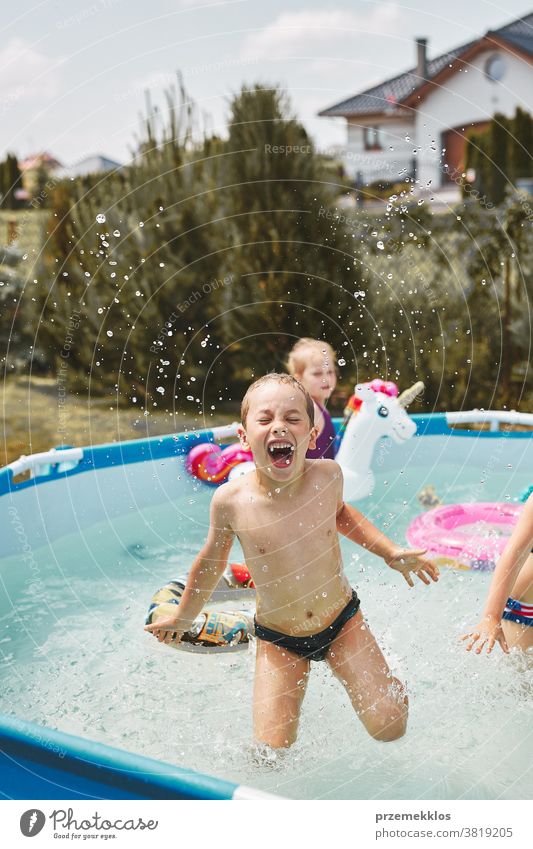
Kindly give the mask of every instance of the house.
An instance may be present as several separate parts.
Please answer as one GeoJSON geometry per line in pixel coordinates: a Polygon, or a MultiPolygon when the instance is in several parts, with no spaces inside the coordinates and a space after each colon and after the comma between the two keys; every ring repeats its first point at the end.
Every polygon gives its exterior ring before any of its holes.
{"type": "Polygon", "coordinates": [[[57,174],[62,167],[61,163],[53,156],[46,151],[30,155],[18,163],[20,171],[22,172],[22,189],[16,193],[18,199],[28,199],[32,196],[38,193],[41,183],[53,175],[57,174]]]}
{"type": "Polygon", "coordinates": [[[347,145],[341,157],[347,174],[359,185],[380,181],[395,183],[407,178],[418,181],[419,189],[429,191],[449,186],[458,192],[457,184],[464,169],[467,133],[483,129],[497,111],[511,118],[518,106],[533,113],[533,12],[431,60],[427,57],[427,38],[416,38],[416,67],[357,94],[320,112],[323,117],[345,117],[347,126],[347,145]]]}
{"type": "Polygon", "coordinates": [[[95,154],[86,157],[67,167],[63,171],[61,175],[74,178],[86,176],[92,174],[105,173],[119,169],[123,167],[121,164],[100,154],[95,154]]]}

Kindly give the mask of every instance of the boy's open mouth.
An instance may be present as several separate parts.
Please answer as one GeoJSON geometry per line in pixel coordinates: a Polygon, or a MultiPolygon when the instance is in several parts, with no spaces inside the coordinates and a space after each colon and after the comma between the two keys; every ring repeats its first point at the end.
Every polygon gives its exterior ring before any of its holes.
{"type": "Polygon", "coordinates": [[[268,453],[272,460],[273,466],[280,468],[286,468],[292,461],[294,453],[294,446],[286,440],[272,441],[268,446],[268,453]]]}

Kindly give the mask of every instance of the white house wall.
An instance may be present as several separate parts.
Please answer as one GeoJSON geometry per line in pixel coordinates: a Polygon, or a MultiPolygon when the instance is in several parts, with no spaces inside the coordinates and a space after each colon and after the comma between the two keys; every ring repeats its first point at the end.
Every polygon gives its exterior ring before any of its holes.
{"type": "Polygon", "coordinates": [[[413,158],[414,140],[414,121],[401,117],[370,120],[360,119],[351,119],[347,124],[347,147],[343,156],[343,164],[348,175],[354,180],[359,172],[364,182],[368,183],[381,178],[394,182],[400,181],[405,175],[405,170],[410,171],[413,158]],[[382,151],[365,150],[364,139],[364,128],[378,126],[382,134],[382,151]]]}
{"type": "Polygon", "coordinates": [[[518,106],[533,113],[533,65],[505,51],[499,49],[484,52],[473,59],[467,71],[457,72],[444,83],[443,87],[434,89],[421,103],[416,112],[416,125],[415,134],[417,145],[422,148],[418,155],[418,175],[422,189],[430,179],[434,188],[442,184],[441,158],[442,152],[441,136],[444,130],[459,127],[468,127],[468,124],[491,119],[495,112],[500,112],[511,118],[518,106]],[[501,54],[506,64],[505,74],[500,82],[491,82],[485,75],[484,69],[487,59],[494,54],[501,54]],[[432,142],[436,150],[431,149],[432,142]]]}

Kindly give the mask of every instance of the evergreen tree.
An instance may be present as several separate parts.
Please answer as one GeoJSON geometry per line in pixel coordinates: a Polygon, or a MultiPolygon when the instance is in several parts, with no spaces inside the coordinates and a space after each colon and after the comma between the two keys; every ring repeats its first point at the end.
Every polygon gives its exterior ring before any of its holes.
{"type": "Polygon", "coordinates": [[[217,297],[217,287],[210,284],[217,268],[212,258],[214,245],[209,230],[213,203],[203,141],[193,143],[194,115],[182,86],[168,93],[168,112],[164,117],[154,108],[144,118],[135,161],[129,167],[105,176],[96,175],[58,185],[53,197],[54,229],[38,284],[37,310],[43,312],[38,336],[59,366],[64,340],[70,333],[73,312],[80,312],[68,358],[69,378],[72,388],[117,394],[117,401],[132,401],[171,410],[177,405],[191,406],[186,396],[199,397],[193,389],[198,371],[202,372],[202,327],[211,307],[211,294],[217,297]],[[177,373],[181,382],[176,391],[177,373]]]}
{"type": "Polygon", "coordinates": [[[517,107],[516,113],[510,125],[509,146],[509,166],[510,174],[513,180],[529,177],[533,176],[533,117],[527,112],[517,107]]]}
{"type": "MultiPolygon", "coordinates": [[[[521,357],[527,373],[530,341],[529,314],[524,305],[533,297],[533,245],[528,218],[528,207],[525,197],[511,196],[498,208],[489,209],[473,199],[456,208],[454,217],[442,219],[436,226],[437,243],[441,244],[444,230],[454,234],[455,252],[461,259],[461,266],[464,276],[464,302],[457,295],[450,305],[456,314],[456,345],[448,348],[447,371],[457,375],[456,383],[460,390],[456,403],[485,407],[518,406],[524,391],[524,380],[513,375],[513,366],[519,366],[521,357]]],[[[448,261],[444,251],[433,254],[441,265],[448,261]]]]}
{"type": "Polygon", "coordinates": [[[466,161],[465,166],[467,171],[470,170],[474,171],[475,177],[472,185],[466,182],[462,183],[463,195],[466,199],[473,190],[477,191],[479,196],[484,196],[488,190],[489,180],[489,173],[491,166],[489,151],[489,139],[487,131],[481,132],[473,132],[468,134],[466,142],[466,161]]]}
{"type": "Polygon", "coordinates": [[[354,253],[354,214],[334,207],[340,189],[334,176],[324,170],[323,161],[315,152],[306,131],[293,115],[287,97],[280,89],[257,84],[243,89],[231,101],[224,184],[219,190],[224,216],[225,249],[222,257],[224,273],[233,275],[234,282],[226,292],[226,311],[222,319],[227,347],[226,362],[231,358],[236,365],[235,375],[241,386],[255,376],[272,369],[283,369],[285,358],[297,337],[306,336],[325,339],[334,346],[352,384],[357,353],[362,354],[361,339],[366,337],[372,326],[369,316],[369,304],[361,307],[353,295],[361,289],[354,253]],[[351,218],[351,227],[346,225],[346,217],[351,218]]]}
{"type": "MultiPolygon", "coordinates": [[[[491,203],[497,205],[502,203],[506,195],[513,190],[512,181],[533,175],[533,116],[518,107],[512,120],[501,114],[496,114],[485,131],[471,134],[467,140],[466,155],[466,168],[474,170],[476,175],[474,186],[478,193],[491,203]]],[[[466,198],[471,192],[471,187],[465,184],[463,188],[463,194],[466,198]]]]}
{"type": "Polygon", "coordinates": [[[506,190],[510,184],[509,177],[509,140],[511,132],[510,122],[502,113],[496,113],[491,121],[488,132],[489,138],[488,154],[491,168],[488,173],[488,181],[487,192],[493,203],[498,204],[504,200],[506,190]]]}
{"type": "Polygon", "coordinates": [[[21,205],[15,198],[15,191],[22,186],[22,175],[18,165],[17,158],[12,154],[8,153],[5,160],[0,163],[0,207],[6,209],[14,209],[21,205]]]}

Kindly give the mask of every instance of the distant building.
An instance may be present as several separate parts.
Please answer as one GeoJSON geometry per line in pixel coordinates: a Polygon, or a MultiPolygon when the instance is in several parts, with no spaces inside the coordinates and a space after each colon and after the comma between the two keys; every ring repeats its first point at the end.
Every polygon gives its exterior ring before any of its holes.
{"type": "Polygon", "coordinates": [[[95,154],[84,158],[69,166],[62,169],[61,176],[70,177],[80,177],[92,174],[104,173],[117,170],[123,167],[122,164],[99,154],[95,154]]]}
{"type": "Polygon", "coordinates": [[[347,126],[347,144],[341,156],[346,172],[356,183],[366,184],[379,180],[395,183],[408,177],[418,179],[421,188],[436,189],[447,186],[453,187],[464,169],[466,138],[470,131],[483,129],[497,111],[511,118],[518,106],[533,113],[533,12],[429,61],[427,57],[427,38],[416,39],[417,66],[319,112],[322,117],[345,117],[347,126]]]}
{"type": "Polygon", "coordinates": [[[57,173],[62,167],[60,162],[47,152],[40,152],[29,156],[19,162],[19,168],[22,173],[22,190],[18,190],[19,199],[30,198],[38,193],[43,183],[51,176],[57,173]]]}

